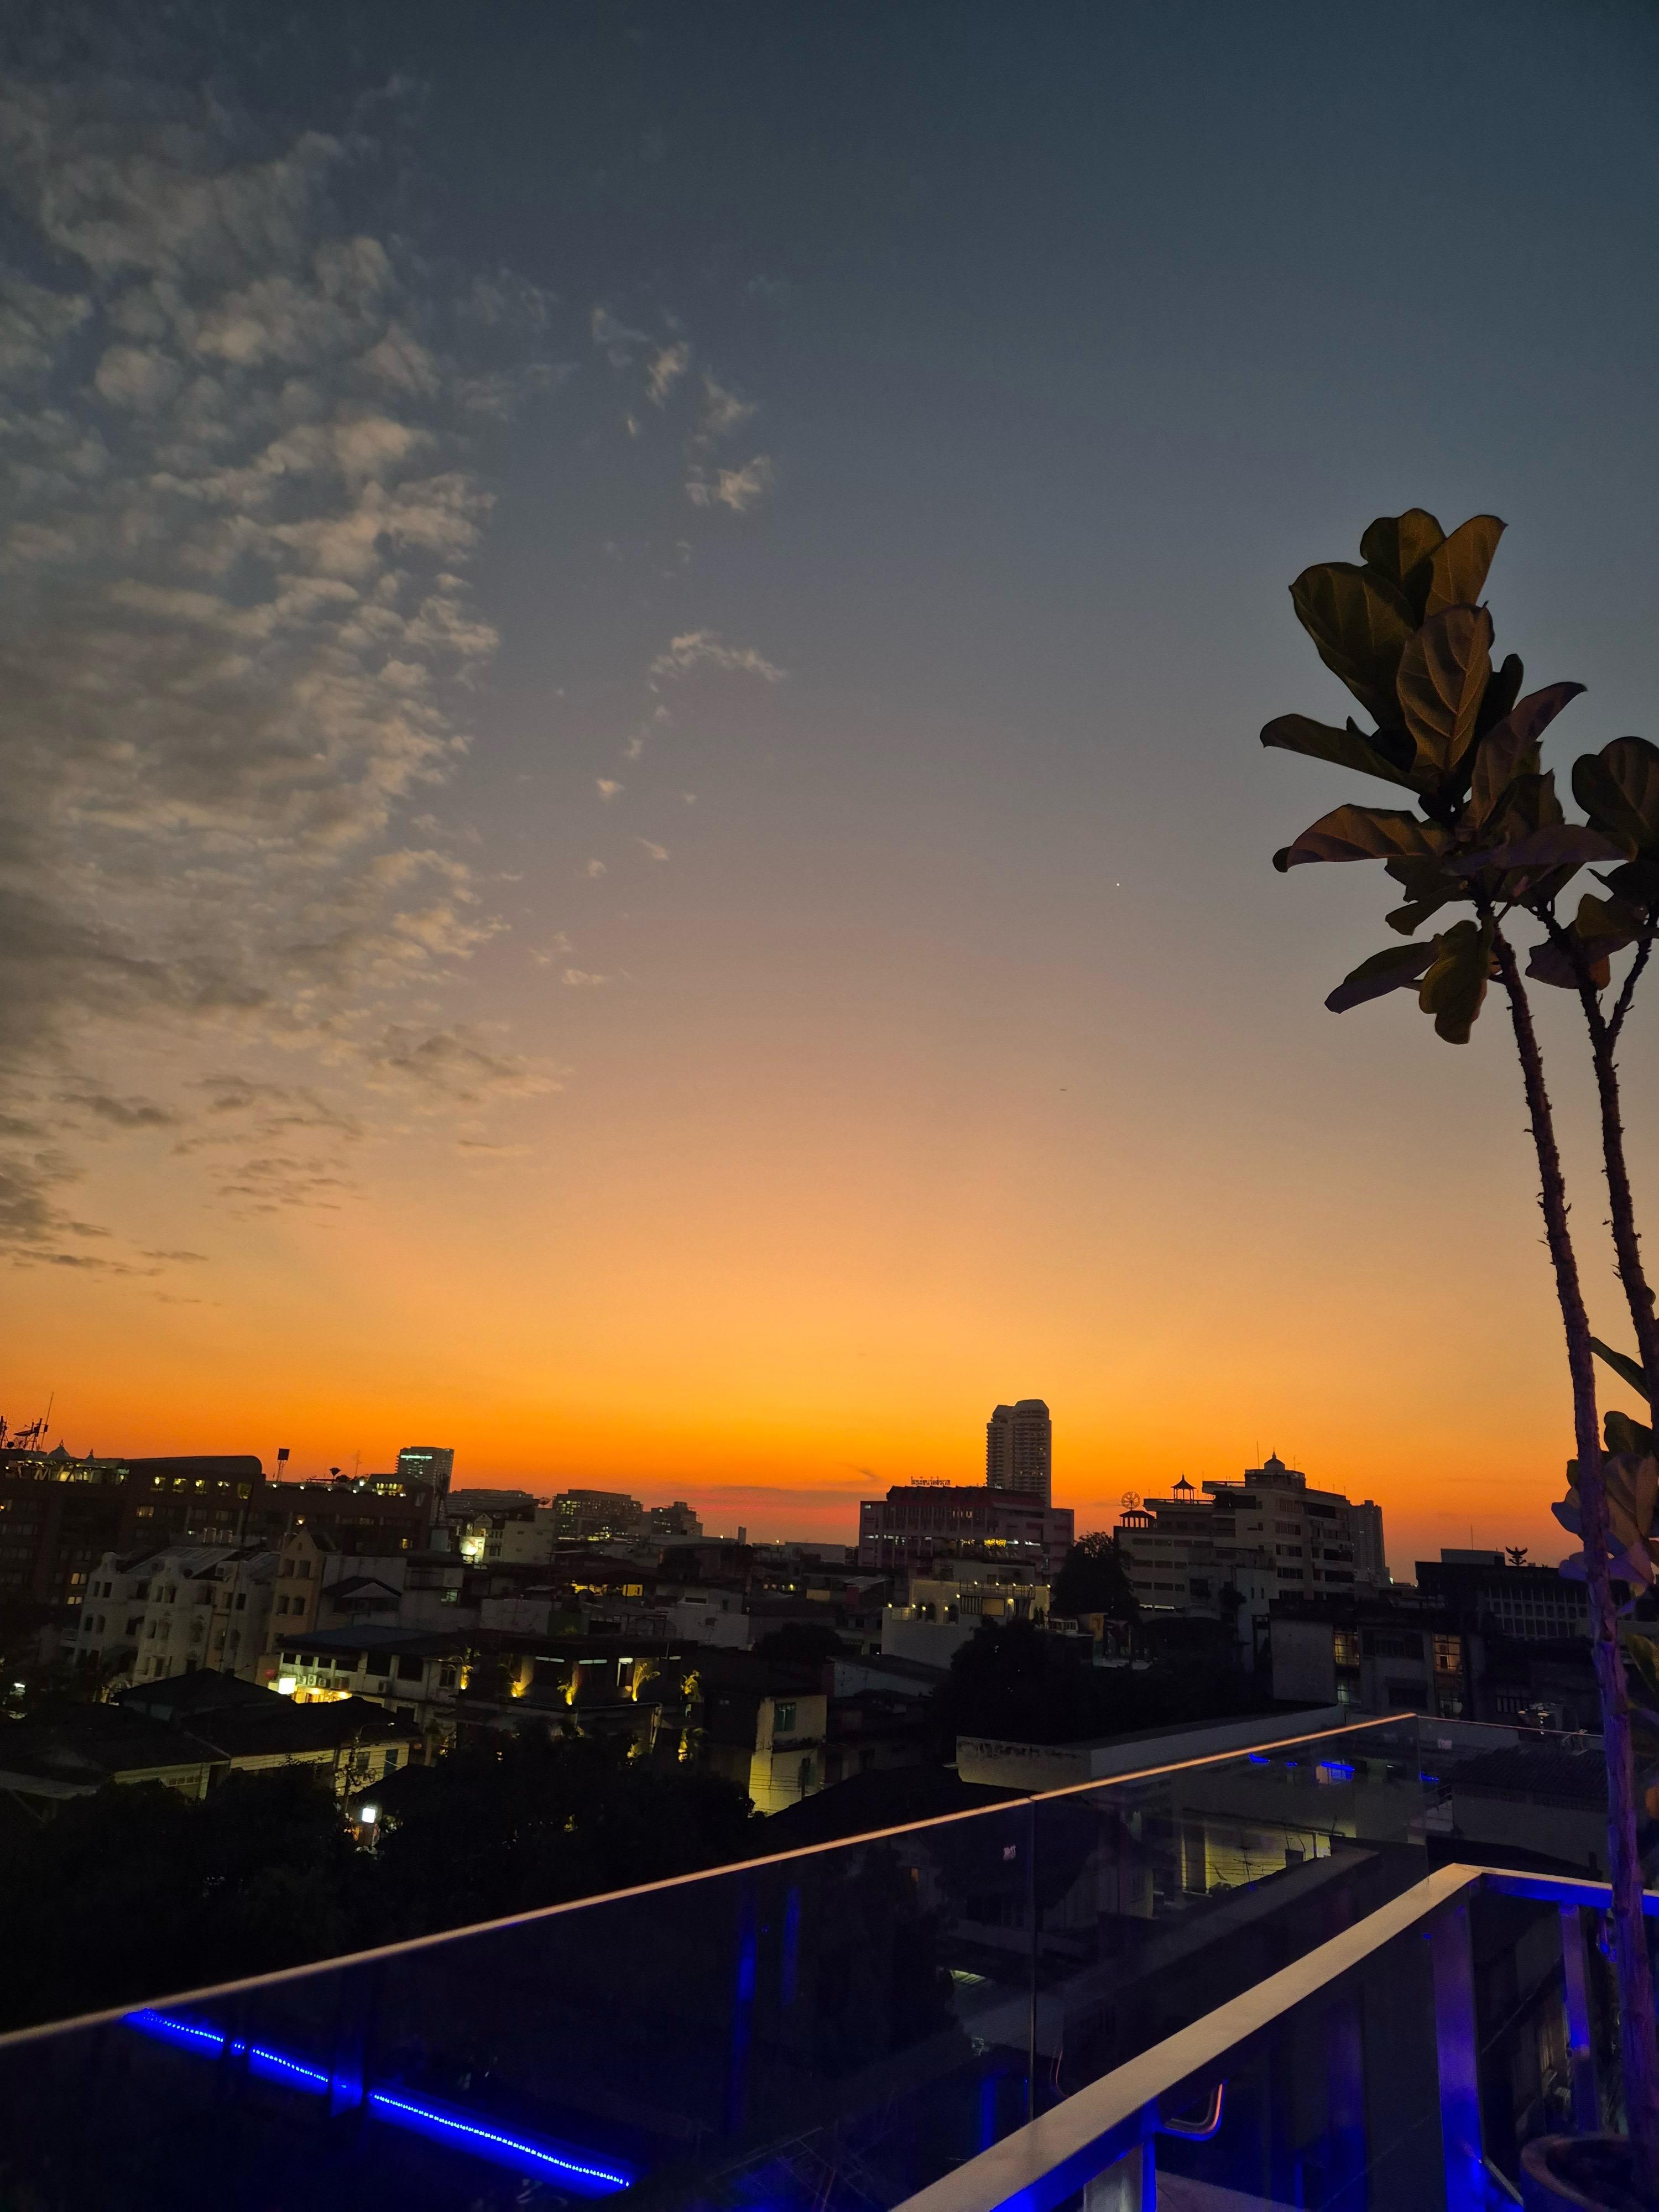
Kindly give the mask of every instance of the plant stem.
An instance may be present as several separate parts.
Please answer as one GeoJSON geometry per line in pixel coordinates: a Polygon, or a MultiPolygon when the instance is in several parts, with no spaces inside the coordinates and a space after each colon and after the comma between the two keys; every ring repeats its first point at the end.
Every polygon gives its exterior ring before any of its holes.
{"type": "Polygon", "coordinates": [[[1636,2186],[1650,2198],[1659,2193],[1659,2044],[1656,2040],[1653,1978],[1646,1940],[1629,1703],[1610,1574],[1611,1534],[1602,1477],[1589,1327],[1571,1237],[1565,1181],[1531,1010],[1512,949],[1499,931],[1493,949],[1510,1006],[1540,1177],[1540,1204],[1565,1335],[1572,1391],[1578,1492],[1593,1632],[1593,1656],[1601,1700],[1608,1794],[1608,1853],[1615,1958],[1620,1988],[1621,2050],[1627,2125],[1634,2154],[1636,2186]]]}
{"type": "Polygon", "coordinates": [[[1604,1014],[1582,943],[1564,931],[1552,915],[1547,919],[1552,937],[1571,960],[1590,1038],[1600,1109],[1603,1155],[1618,1270],[1634,1328],[1650,1406],[1659,1414],[1659,1316],[1656,1316],[1655,1294],[1645,1276],[1626,1158],[1616,1053],[1618,1036],[1653,939],[1650,933],[1644,937],[1611,1020],[1604,1014]]]}

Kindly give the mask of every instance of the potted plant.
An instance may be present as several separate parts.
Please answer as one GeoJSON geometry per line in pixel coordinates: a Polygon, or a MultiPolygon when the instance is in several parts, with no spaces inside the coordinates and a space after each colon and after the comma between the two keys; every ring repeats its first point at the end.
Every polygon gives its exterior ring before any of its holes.
{"type": "Polygon", "coordinates": [[[1571,1386],[1576,1449],[1560,1518],[1581,1540],[1608,1781],[1608,1859],[1626,2136],[1529,2145],[1526,2185],[1537,2204],[1659,2207],[1659,2048],[1644,1914],[1632,1708],[1614,1584],[1651,1585],[1658,1466],[1651,1431],[1614,1413],[1598,1424],[1595,1367],[1597,1353],[1659,1405],[1659,1322],[1642,1263],[1624,1148],[1616,1050],[1659,928],[1659,747],[1627,737],[1576,762],[1571,788],[1587,818],[1569,822],[1539,752],[1543,732],[1583,687],[1559,682],[1523,695],[1522,662],[1512,653],[1493,665],[1493,623],[1482,595],[1504,524],[1480,514],[1449,533],[1423,509],[1375,521],[1361,538],[1359,562],[1317,563],[1291,585],[1293,608],[1322,658],[1375,726],[1284,715],[1265,726],[1261,743],[1359,772],[1411,794],[1410,807],[1340,805],[1273,857],[1281,872],[1305,863],[1379,860],[1404,896],[1386,918],[1401,939],[1356,967],[1325,1001],[1336,1012],[1408,988],[1444,1042],[1465,1044],[1494,984],[1506,1006],[1522,1075],[1571,1386]],[[1613,1352],[1591,1334],[1570,1223],[1566,1186],[1528,980],[1575,992],[1583,1011],[1600,1108],[1600,1134],[1618,1270],[1637,1338],[1637,1360],[1613,1352]],[[1588,866],[1600,886],[1565,915],[1567,887],[1588,866]]]}

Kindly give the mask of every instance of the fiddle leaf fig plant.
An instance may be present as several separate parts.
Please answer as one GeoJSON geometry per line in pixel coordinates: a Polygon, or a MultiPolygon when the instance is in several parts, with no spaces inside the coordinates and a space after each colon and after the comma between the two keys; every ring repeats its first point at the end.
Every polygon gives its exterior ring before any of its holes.
{"type": "MultiPolygon", "coordinates": [[[[1419,507],[1373,522],[1360,538],[1360,562],[1316,563],[1291,586],[1293,608],[1326,667],[1344,684],[1371,726],[1284,714],[1261,729],[1261,743],[1395,787],[1411,805],[1345,800],[1273,855],[1276,868],[1376,860],[1405,896],[1384,917],[1402,942],[1371,954],[1334,986],[1325,1004],[1337,1012],[1408,989],[1443,1042],[1466,1045],[1495,989],[1507,1012],[1522,1074],[1571,1385],[1576,1449],[1559,1516],[1581,1543],[1577,1567],[1587,1582],[1608,1782],[1608,1853],[1625,2099],[1638,2189],[1659,2203],[1659,2049],[1643,1905],[1632,1707],[1613,1583],[1652,1588],[1659,1559],[1659,1462],[1650,1430],[1609,1413],[1605,1451],[1596,1409],[1595,1357],[1659,1406],[1659,1321],[1642,1265],[1624,1153],[1615,1050],[1659,928],[1659,747],[1627,737],[1575,763],[1571,791],[1586,818],[1570,821],[1540,752],[1544,733],[1584,687],[1562,681],[1525,693],[1522,662],[1511,653],[1497,660],[1493,619],[1482,595],[1504,525],[1479,514],[1449,532],[1419,507]],[[1570,1224],[1565,1182],[1527,978],[1577,992],[1584,1012],[1601,1097],[1602,1150],[1619,1271],[1639,1345],[1634,1362],[1592,1337],[1570,1224]],[[1598,883],[1563,920],[1559,902],[1587,867],[1598,883]],[[1611,1006],[1613,962],[1627,951],[1632,961],[1611,1006]]],[[[1659,1750],[1659,1653],[1631,1648],[1644,1738],[1659,1750]]]]}

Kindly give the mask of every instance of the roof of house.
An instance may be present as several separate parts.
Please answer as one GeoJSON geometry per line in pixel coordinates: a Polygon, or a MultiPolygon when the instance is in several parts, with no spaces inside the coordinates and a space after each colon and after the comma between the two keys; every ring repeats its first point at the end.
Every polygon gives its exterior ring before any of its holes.
{"type": "Polygon", "coordinates": [[[1007,1802],[1021,1796],[1021,1792],[963,1782],[952,1767],[928,1765],[868,1771],[817,1792],[769,1817],[765,1829],[768,1848],[783,1849],[850,1837],[1007,1802]]]}
{"type": "Polygon", "coordinates": [[[139,1683],[115,1692],[110,1702],[130,1711],[166,1721],[246,1705],[258,1706],[274,1693],[231,1674],[212,1669],[198,1669],[152,1682],[139,1683]]]}
{"type": "Polygon", "coordinates": [[[356,1651],[372,1656],[376,1654],[441,1656],[462,1651],[473,1638],[468,1631],[441,1632],[404,1628],[391,1624],[364,1623],[336,1629],[298,1629],[283,1639],[283,1649],[337,1655],[356,1651]]]}
{"type": "Polygon", "coordinates": [[[270,1757],[296,1757],[331,1753],[348,1744],[412,1740],[420,1733],[411,1718],[391,1712],[371,1699],[348,1698],[301,1705],[271,1691],[262,1691],[267,1707],[231,1706],[202,1717],[196,1723],[198,1733],[234,1765],[240,1760],[270,1757]]]}
{"type": "Polygon", "coordinates": [[[0,1730],[0,1788],[27,1788],[37,1780],[88,1790],[120,1778],[187,1771],[222,1763],[221,1754],[204,1739],[175,1726],[112,1704],[85,1705],[56,1705],[0,1730]]]}

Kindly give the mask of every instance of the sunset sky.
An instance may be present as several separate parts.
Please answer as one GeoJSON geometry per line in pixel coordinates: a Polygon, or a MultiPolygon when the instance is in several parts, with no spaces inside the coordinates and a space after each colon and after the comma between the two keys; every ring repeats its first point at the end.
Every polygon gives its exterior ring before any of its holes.
{"type": "MultiPolygon", "coordinates": [[[[295,1472],[386,1465],[404,1442],[453,1443],[459,1484],[597,1485],[700,1501],[712,1527],[846,1536],[871,1482],[979,1478],[994,1402],[1042,1395],[1054,1412],[1057,1499],[1105,1526],[1124,1492],[1235,1473],[1274,1447],[1319,1483],[1382,1502],[1395,1573],[1445,1544],[1524,1542],[1549,1559],[1570,1413],[1511,1047],[1494,1008],[1463,1050],[1439,1043],[1406,994],[1337,1019],[1322,995],[1389,935],[1374,869],[1272,872],[1273,848],[1363,787],[1256,744],[1270,715],[1345,711],[1290,613],[1289,580],[1407,505],[1509,522],[1490,585],[1500,648],[1590,689],[1551,732],[1553,761],[1655,723],[1659,18],[1633,0],[984,5],[331,5],[272,10],[47,8],[15,32],[0,100],[0,1052],[2,1413],[99,1451],[293,1450],[295,1472]]],[[[1544,1008],[1595,1324],[1624,1343],[1572,1008],[1544,1008]]],[[[1654,1203],[1656,1004],[1626,1052],[1641,1198],[1654,1203]]]]}

